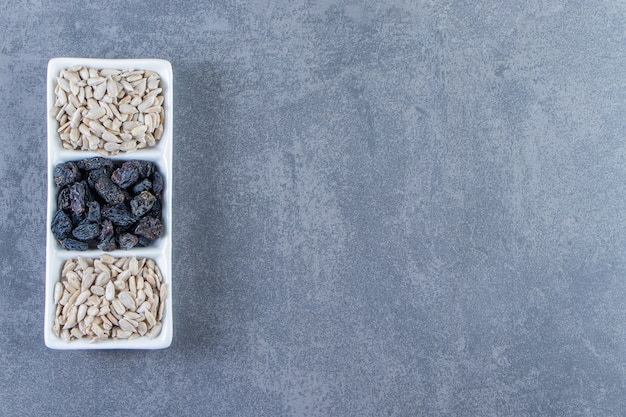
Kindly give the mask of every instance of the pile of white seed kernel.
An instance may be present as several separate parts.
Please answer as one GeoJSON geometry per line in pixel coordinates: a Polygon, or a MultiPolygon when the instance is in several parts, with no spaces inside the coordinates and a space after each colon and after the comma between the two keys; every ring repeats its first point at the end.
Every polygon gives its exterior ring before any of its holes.
{"type": "Polygon", "coordinates": [[[88,339],[93,342],[109,339],[132,339],[144,336],[152,338],[158,336],[161,330],[167,293],[166,284],[162,282],[161,271],[152,259],[130,257],[116,258],[106,254],[96,259],[79,257],[67,260],[63,267],[60,281],[54,285],[54,301],[56,310],[53,328],[54,333],[66,342],[79,339],[88,339]]]}
{"type": "Polygon", "coordinates": [[[164,99],[160,76],[153,71],[129,69],[94,69],[79,65],[60,71],[54,91],[55,102],[50,114],[59,122],[58,132],[64,148],[97,151],[104,155],[115,155],[121,152],[128,152],[156,145],[163,135],[164,111],[163,103],[164,99]]]}

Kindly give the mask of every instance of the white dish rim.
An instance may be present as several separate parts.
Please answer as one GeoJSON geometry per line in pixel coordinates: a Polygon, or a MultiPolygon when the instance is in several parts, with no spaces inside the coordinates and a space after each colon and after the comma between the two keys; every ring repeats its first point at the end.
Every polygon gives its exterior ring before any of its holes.
{"type": "Polygon", "coordinates": [[[49,60],[47,71],[47,171],[48,177],[46,237],[46,266],[44,339],[47,347],[55,350],[116,349],[140,349],[144,350],[163,349],[170,346],[173,338],[172,277],[172,188],[173,182],[172,169],[173,131],[173,74],[170,62],[163,59],[112,59],[64,57],[59,57],[49,60]],[[142,69],[155,71],[160,75],[163,88],[165,117],[163,137],[155,147],[127,153],[123,152],[109,158],[116,160],[140,159],[155,162],[165,179],[165,187],[162,199],[163,219],[165,234],[156,243],[154,247],[132,249],[128,251],[119,250],[104,252],[99,250],[77,251],[67,251],[60,248],[50,230],[51,220],[57,205],[56,198],[58,190],[54,183],[52,174],[55,165],[60,162],[77,160],[102,155],[96,152],[64,149],[57,134],[57,120],[49,114],[54,102],[54,89],[56,77],[61,70],[77,65],[82,65],[93,68],[142,69]],[[55,335],[52,329],[55,309],[53,298],[53,287],[60,277],[60,269],[65,260],[79,256],[96,258],[105,253],[115,257],[135,256],[155,259],[161,271],[164,283],[168,286],[162,332],[152,340],[145,336],[130,340],[109,340],[93,343],[87,340],[75,340],[67,343],[55,335]]]}

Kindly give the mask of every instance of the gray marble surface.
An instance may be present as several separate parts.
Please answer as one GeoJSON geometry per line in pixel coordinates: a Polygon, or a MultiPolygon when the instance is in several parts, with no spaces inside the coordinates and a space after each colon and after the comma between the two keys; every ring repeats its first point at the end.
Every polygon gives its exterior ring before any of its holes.
{"type": "Polygon", "coordinates": [[[135,3],[116,0],[96,3],[31,1],[4,2],[0,10],[0,146],[0,415],[219,416],[619,416],[626,411],[626,53],[626,4],[616,1],[425,2],[400,1],[201,2],[177,0],[135,3]],[[55,351],[45,348],[43,337],[46,212],[45,76],[48,59],[58,56],[164,58],[172,63],[175,81],[174,213],[174,342],[164,351],[55,351]]]}

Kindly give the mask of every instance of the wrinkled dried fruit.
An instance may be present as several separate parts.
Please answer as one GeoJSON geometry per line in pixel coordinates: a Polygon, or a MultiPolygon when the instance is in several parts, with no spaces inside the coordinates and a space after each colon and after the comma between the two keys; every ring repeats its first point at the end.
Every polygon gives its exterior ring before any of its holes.
{"type": "Polygon", "coordinates": [[[118,239],[118,244],[120,249],[126,250],[131,249],[131,248],[136,246],[139,240],[139,239],[136,235],[129,233],[121,233],[118,239]]]}
{"type": "Polygon", "coordinates": [[[153,241],[153,240],[143,236],[139,236],[137,246],[142,247],[147,247],[151,245],[153,241]]]}
{"type": "Polygon", "coordinates": [[[58,210],[55,214],[52,221],[52,225],[51,229],[53,234],[56,239],[62,239],[70,235],[72,228],[72,223],[70,217],[62,210],[58,210]]]}
{"type": "Polygon", "coordinates": [[[67,162],[56,165],[53,174],[55,184],[60,187],[64,187],[75,182],[80,180],[80,173],[77,166],[74,162],[67,162]]]}
{"type": "Polygon", "coordinates": [[[125,195],[119,187],[113,183],[109,177],[105,176],[100,176],[94,183],[94,187],[98,194],[103,198],[105,202],[112,205],[117,204],[122,202],[126,199],[125,195]]]}
{"type": "Polygon", "coordinates": [[[130,202],[132,214],[138,217],[140,217],[150,211],[156,201],[156,197],[147,191],[142,191],[139,195],[135,196],[130,202]]]}
{"type": "Polygon", "coordinates": [[[70,187],[70,191],[69,195],[70,199],[70,207],[72,212],[76,214],[80,215],[85,212],[85,206],[87,199],[87,189],[84,182],[79,182],[74,184],[70,187]]]}
{"type": "Polygon", "coordinates": [[[117,248],[115,242],[115,241],[112,237],[107,239],[106,239],[98,243],[97,248],[104,251],[112,251],[116,249],[117,248]]]}
{"type": "Polygon", "coordinates": [[[102,208],[101,213],[103,217],[109,219],[114,225],[121,226],[128,226],[132,224],[138,220],[131,212],[126,209],[125,205],[121,204],[113,206],[106,206],[102,208]]]}
{"type": "Polygon", "coordinates": [[[153,177],[152,186],[154,195],[159,196],[160,196],[163,190],[164,186],[164,181],[162,175],[158,172],[154,172],[153,177]]]}
{"type": "Polygon", "coordinates": [[[67,250],[74,250],[83,251],[88,249],[88,245],[86,242],[82,242],[71,238],[67,238],[60,241],[62,247],[67,250]]]}
{"type": "Polygon", "coordinates": [[[122,166],[114,171],[111,177],[111,180],[122,188],[126,188],[131,185],[135,183],[139,178],[139,170],[140,166],[137,161],[127,161],[122,164],[122,166]]]}
{"type": "Polygon", "coordinates": [[[153,163],[148,161],[138,161],[137,160],[138,164],[139,171],[141,178],[147,178],[151,176],[152,176],[155,171],[155,167],[153,163]]]}
{"type": "Polygon", "coordinates": [[[57,200],[57,206],[59,210],[69,210],[70,208],[70,193],[69,188],[63,188],[59,193],[57,200]]]}
{"type": "Polygon", "coordinates": [[[151,209],[145,216],[147,216],[157,218],[161,218],[162,210],[161,204],[160,203],[158,199],[157,199],[153,205],[151,209]]]}
{"type": "Polygon", "coordinates": [[[113,237],[114,233],[114,229],[113,224],[109,219],[103,219],[102,223],[101,224],[101,229],[100,233],[99,238],[100,241],[104,241],[108,239],[113,237]]]}
{"type": "Polygon", "coordinates": [[[100,204],[96,201],[92,201],[87,203],[87,211],[86,220],[90,222],[99,223],[101,222],[101,211],[100,204]]]}
{"type": "Polygon", "coordinates": [[[85,171],[90,171],[102,168],[106,168],[111,169],[113,166],[113,162],[111,159],[103,157],[91,157],[93,158],[88,158],[78,161],[76,165],[80,169],[87,170],[85,171]]]}
{"type": "Polygon", "coordinates": [[[95,183],[98,179],[102,177],[106,177],[110,179],[111,172],[111,168],[99,168],[89,172],[88,177],[88,183],[89,187],[93,188],[95,187],[95,183]]]}
{"type": "Polygon", "coordinates": [[[70,217],[73,225],[75,226],[81,223],[85,220],[85,213],[77,214],[71,211],[70,210],[69,215],[70,217]]]}
{"type": "Polygon", "coordinates": [[[87,222],[79,225],[72,231],[72,235],[77,239],[81,241],[88,241],[94,239],[98,236],[100,232],[100,226],[96,223],[91,223],[87,222]]]}
{"type": "Polygon", "coordinates": [[[61,186],[57,198],[58,209],[52,220],[51,231],[63,248],[70,250],[83,250],[96,247],[107,251],[119,248],[126,249],[147,246],[163,234],[163,230],[160,196],[164,188],[163,178],[153,162],[139,160],[117,161],[101,157],[93,157],[77,161],[59,164],[55,169],[55,181],[65,185],[61,186]]]}
{"type": "Polygon", "coordinates": [[[148,179],[146,178],[139,182],[134,186],[132,190],[135,194],[139,194],[143,191],[151,191],[152,189],[152,182],[148,179]]]}
{"type": "Polygon", "coordinates": [[[151,217],[143,217],[139,222],[135,229],[135,233],[139,235],[153,240],[158,238],[162,235],[163,231],[163,227],[162,223],[158,219],[151,217]]]}

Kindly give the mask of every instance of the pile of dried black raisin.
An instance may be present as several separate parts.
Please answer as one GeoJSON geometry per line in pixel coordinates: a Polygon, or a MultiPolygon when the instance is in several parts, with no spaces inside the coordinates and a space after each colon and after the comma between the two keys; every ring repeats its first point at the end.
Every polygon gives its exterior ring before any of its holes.
{"type": "Polygon", "coordinates": [[[146,246],[163,234],[163,225],[161,219],[161,197],[164,185],[163,177],[152,162],[139,160],[117,161],[103,157],[94,157],[81,160],[61,163],[54,168],[54,182],[60,189],[57,200],[58,206],[53,218],[51,228],[53,234],[63,248],[69,250],[84,250],[97,248],[104,251],[146,246]]]}

